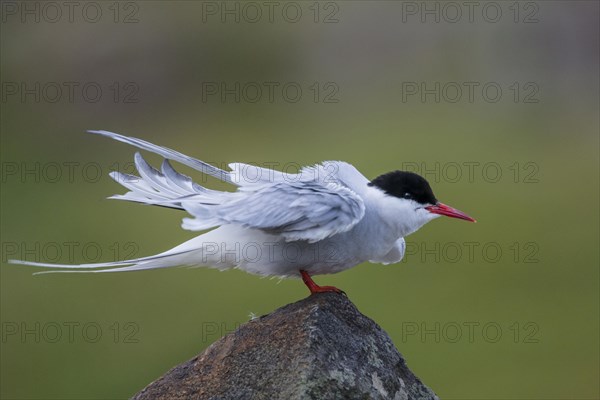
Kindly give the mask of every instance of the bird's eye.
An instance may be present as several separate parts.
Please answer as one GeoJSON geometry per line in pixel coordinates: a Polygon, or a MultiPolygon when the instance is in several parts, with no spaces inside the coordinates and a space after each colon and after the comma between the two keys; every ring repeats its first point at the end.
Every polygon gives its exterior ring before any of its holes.
{"type": "Polygon", "coordinates": [[[412,197],[410,193],[407,192],[403,194],[403,197],[407,199],[410,199],[412,197]]]}

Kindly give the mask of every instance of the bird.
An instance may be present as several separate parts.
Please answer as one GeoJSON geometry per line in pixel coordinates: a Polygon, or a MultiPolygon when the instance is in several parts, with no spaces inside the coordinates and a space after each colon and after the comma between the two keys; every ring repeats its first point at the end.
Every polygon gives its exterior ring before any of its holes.
{"type": "Polygon", "coordinates": [[[414,172],[395,170],[369,180],[352,165],[342,161],[327,161],[302,168],[296,173],[287,173],[243,163],[231,163],[226,170],[167,148],[140,139],[102,130],[90,130],[89,133],[107,137],[162,156],[163,160],[160,170],[149,165],[138,150],[133,157],[139,176],[112,170],[110,177],[130,191],[108,198],[186,211],[189,215],[182,220],[182,229],[205,232],[171,249],[155,255],[113,262],[72,265],[9,260],[13,263],[52,269],[40,273],[59,272],[100,273],[137,271],[182,266],[196,267],[203,266],[221,270],[238,269],[255,275],[285,278],[301,278],[312,294],[323,292],[344,292],[333,286],[320,286],[311,278],[316,275],[339,273],[364,262],[387,264],[397,263],[403,258],[406,247],[405,238],[433,219],[443,216],[476,222],[472,217],[437,200],[427,180],[414,172]],[[171,160],[180,163],[231,185],[235,191],[223,191],[206,188],[174,169],[171,160]]]}

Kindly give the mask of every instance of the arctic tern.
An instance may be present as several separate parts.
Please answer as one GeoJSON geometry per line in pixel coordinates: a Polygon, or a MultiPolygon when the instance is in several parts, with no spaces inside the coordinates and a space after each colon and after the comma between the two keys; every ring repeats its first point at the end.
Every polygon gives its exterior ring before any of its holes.
{"type": "Polygon", "coordinates": [[[52,272],[123,272],[182,266],[204,266],[223,270],[236,268],[258,276],[301,277],[311,293],[340,290],[332,286],[319,286],[311,279],[312,275],[337,273],[365,262],[388,264],[400,262],[405,252],[404,237],[416,231],[426,223],[442,215],[474,222],[468,215],[438,201],[427,181],[415,173],[403,171],[388,172],[370,181],[348,162],[328,161],[301,169],[296,175],[241,163],[229,163],[229,172],[175,151],[143,140],[106,131],[87,131],[108,137],[164,157],[160,172],[152,167],[136,151],[135,164],[140,177],[115,171],[109,175],[130,191],[122,195],[115,195],[110,198],[166,207],[187,211],[192,216],[183,219],[182,228],[193,231],[211,230],[162,253],[151,256],[114,262],[74,265],[52,264],[15,260],[11,263],[60,269],[52,272]],[[168,160],[175,161],[237,187],[233,192],[211,190],[196,183],[173,168],[168,160]]]}

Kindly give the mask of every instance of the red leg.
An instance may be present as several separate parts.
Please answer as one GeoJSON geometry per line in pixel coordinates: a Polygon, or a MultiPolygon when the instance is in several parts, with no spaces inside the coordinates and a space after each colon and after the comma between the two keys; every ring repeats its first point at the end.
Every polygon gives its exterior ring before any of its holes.
{"type": "Polygon", "coordinates": [[[311,294],[325,292],[333,292],[345,294],[342,290],[332,286],[320,286],[315,283],[307,272],[303,270],[299,270],[303,281],[308,288],[310,290],[311,294]]]}

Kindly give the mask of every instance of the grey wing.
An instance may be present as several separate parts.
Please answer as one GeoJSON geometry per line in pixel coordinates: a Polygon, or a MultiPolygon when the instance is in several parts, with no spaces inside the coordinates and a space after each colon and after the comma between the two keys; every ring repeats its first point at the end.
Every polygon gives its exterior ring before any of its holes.
{"type": "Polygon", "coordinates": [[[256,185],[241,187],[238,192],[192,196],[181,201],[181,206],[196,218],[184,218],[183,228],[194,230],[200,230],[224,224],[232,224],[264,231],[282,236],[287,241],[304,240],[315,242],[336,234],[349,230],[364,217],[365,209],[364,203],[358,195],[345,186],[334,183],[323,184],[315,181],[292,184],[282,182],[274,184],[256,185]]]}
{"type": "Polygon", "coordinates": [[[288,182],[295,182],[301,179],[298,174],[280,171],[270,168],[264,168],[253,165],[238,162],[236,163],[231,163],[227,166],[232,169],[229,173],[232,183],[241,186],[265,183],[288,182]]]}
{"type": "Polygon", "coordinates": [[[140,139],[128,137],[107,131],[89,131],[93,133],[109,137],[161,155],[169,160],[174,160],[239,187],[237,192],[223,192],[209,189],[193,182],[190,178],[175,171],[166,159],[159,171],[149,165],[138,152],[135,156],[135,163],[140,177],[112,171],[111,177],[131,191],[111,198],[187,210],[195,218],[184,218],[182,227],[191,230],[204,230],[227,224],[233,224],[281,235],[286,241],[303,240],[314,242],[350,229],[364,216],[365,208],[362,198],[339,179],[337,175],[326,169],[331,163],[303,168],[300,174],[289,174],[239,163],[231,164],[232,172],[222,170],[209,164],[164,147],[158,146],[140,139]]]}
{"type": "Polygon", "coordinates": [[[190,230],[204,230],[227,224],[233,224],[281,235],[287,241],[299,240],[318,241],[335,234],[349,230],[364,216],[365,208],[362,198],[352,190],[341,183],[312,179],[289,182],[285,181],[250,184],[246,182],[235,192],[225,192],[209,189],[195,183],[188,177],[175,171],[168,161],[164,160],[161,171],[156,170],[146,162],[140,154],[136,153],[134,159],[140,177],[116,172],[111,172],[111,177],[131,191],[123,195],[115,195],[110,198],[187,210],[194,218],[184,218],[182,228],[190,230]]]}

